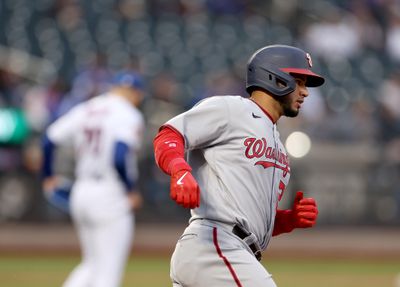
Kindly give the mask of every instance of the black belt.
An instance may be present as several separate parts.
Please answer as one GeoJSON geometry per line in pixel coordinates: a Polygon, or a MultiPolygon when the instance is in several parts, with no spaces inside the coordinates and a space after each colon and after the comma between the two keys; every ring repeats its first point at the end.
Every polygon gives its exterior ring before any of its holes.
{"type": "Polygon", "coordinates": [[[237,224],[235,224],[232,230],[233,233],[246,242],[246,243],[252,251],[258,261],[261,261],[262,255],[261,250],[257,241],[257,240],[254,235],[242,227],[241,225],[237,224]],[[252,234],[254,238],[253,240],[252,236],[252,234]]]}

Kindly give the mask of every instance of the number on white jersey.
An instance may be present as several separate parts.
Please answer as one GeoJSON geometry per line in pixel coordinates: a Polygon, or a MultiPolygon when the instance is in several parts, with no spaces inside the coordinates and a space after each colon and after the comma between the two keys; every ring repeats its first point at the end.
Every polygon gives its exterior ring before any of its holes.
{"type": "Polygon", "coordinates": [[[98,127],[85,127],[83,131],[84,135],[84,137],[81,148],[81,151],[88,152],[94,154],[99,154],[100,150],[101,139],[102,133],[101,129],[98,127]]]}

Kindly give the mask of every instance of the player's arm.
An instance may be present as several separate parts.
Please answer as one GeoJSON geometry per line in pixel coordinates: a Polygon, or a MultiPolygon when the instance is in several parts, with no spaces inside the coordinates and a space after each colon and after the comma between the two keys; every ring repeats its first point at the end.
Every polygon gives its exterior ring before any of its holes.
{"type": "Polygon", "coordinates": [[[293,204],[292,209],[284,210],[277,210],[273,232],[273,236],[279,235],[279,234],[291,232],[294,228],[309,228],[314,226],[318,215],[318,211],[316,203],[314,198],[303,198],[303,193],[300,191],[298,191],[293,204]]]}
{"type": "Polygon", "coordinates": [[[56,180],[54,174],[53,167],[54,157],[54,153],[56,146],[54,142],[50,139],[47,133],[43,136],[42,141],[42,156],[43,154],[42,162],[42,166],[43,190],[46,192],[53,190],[56,185],[56,180]]]}
{"type": "Polygon", "coordinates": [[[142,205],[143,201],[141,195],[136,186],[136,182],[133,178],[128,172],[127,163],[127,159],[129,155],[130,151],[129,145],[121,141],[119,141],[115,144],[113,160],[115,170],[116,170],[118,175],[125,186],[128,193],[128,199],[133,210],[139,209],[142,205]]]}
{"type": "Polygon", "coordinates": [[[73,135],[76,131],[76,126],[79,126],[81,111],[81,107],[74,107],[69,111],[51,124],[47,129],[42,138],[42,187],[46,198],[50,200],[51,203],[57,206],[62,201],[60,208],[64,210],[68,209],[68,198],[69,192],[58,192],[60,186],[63,186],[63,179],[54,174],[54,156],[57,146],[62,145],[69,144],[73,135]],[[61,201],[57,199],[60,194],[61,201]],[[56,197],[54,201],[53,200],[56,197]]]}
{"type": "Polygon", "coordinates": [[[191,173],[191,168],[184,158],[184,141],[183,137],[180,133],[170,126],[163,126],[155,137],[153,142],[154,146],[155,159],[158,166],[167,174],[171,176],[170,193],[171,198],[181,205],[186,208],[192,208],[199,207],[200,201],[200,190],[198,185],[191,173]]]}
{"type": "Polygon", "coordinates": [[[53,122],[47,129],[42,139],[42,152],[43,156],[42,167],[43,185],[51,185],[51,181],[54,181],[53,167],[54,157],[54,151],[58,145],[62,145],[69,144],[73,136],[76,132],[76,127],[79,126],[82,110],[83,109],[79,106],[73,108],[65,114],[53,122]]]}
{"type": "Polygon", "coordinates": [[[134,189],[134,188],[136,184],[132,177],[128,174],[127,167],[127,161],[126,160],[129,154],[129,147],[126,143],[119,141],[115,144],[113,160],[115,169],[117,172],[121,180],[124,184],[128,192],[134,189]]]}
{"type": "Polygon", "coordinates": [[[66,213],[69,213],[69,199],[70,191],[72,184],[68,181],[59,177],[54,175],[53,169],[54,155],[56,149],[56,145],[49,137],[47,133],[42,137],[42,152],[43,156],[42,163],[42,175],[43,181],[42,186],[45,197],[49,203],[58,209],[66,213]]]}

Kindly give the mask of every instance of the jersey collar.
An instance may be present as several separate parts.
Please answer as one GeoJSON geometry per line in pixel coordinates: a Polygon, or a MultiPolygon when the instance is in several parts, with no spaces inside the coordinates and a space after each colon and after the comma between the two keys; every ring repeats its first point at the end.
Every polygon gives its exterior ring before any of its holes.
{"type": "Polygon", "coordinates": [[[275,122],[272,117],[268,112],[269,111],[267,111],[255,101],[251,98],[248,99],[250,100],[258,106],[263,112],[272,122],[274,124],[276,124],[276,120],[275,122]]]}

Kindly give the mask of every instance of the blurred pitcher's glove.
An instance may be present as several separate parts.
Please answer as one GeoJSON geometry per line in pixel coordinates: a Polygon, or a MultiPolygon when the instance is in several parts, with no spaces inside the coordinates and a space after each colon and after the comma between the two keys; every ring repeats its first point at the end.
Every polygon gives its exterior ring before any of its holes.
{"type": "Polygon", "coordinates": [[[172,168],[171,176],[170,191],[170,197],[174,200],[180,205],[186,208],[194,208],[199,207],[200,201],[200,190],[198,184],[192,174],[190,169],[181,169],[176,171],[172,168]]]}
{"type": "Polygon", "coordinates": [[[53,176],[43,179],[43,189],[44,195],[47,201],[53,206],[59,210],[65,213],[69,214],[70,210],[70,195],[73,183],[70,179],[59,176],[53,176]]]}
{"type": "Polygon", "coordinates": [[[313,227],[315,224],[317,219],[318,213],[316,202],[314,198],[303,198],[303,192],[299,191],[296,194],[292,209],[288,210],[277,210],[274,228],[273,232],[273,236],[280,235],[278,234],[291,232],[294,228],[306,228],[313,227]]]}

